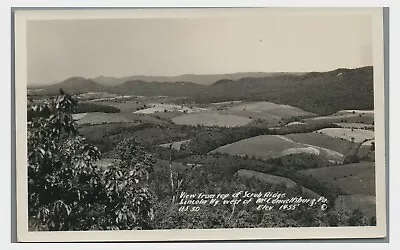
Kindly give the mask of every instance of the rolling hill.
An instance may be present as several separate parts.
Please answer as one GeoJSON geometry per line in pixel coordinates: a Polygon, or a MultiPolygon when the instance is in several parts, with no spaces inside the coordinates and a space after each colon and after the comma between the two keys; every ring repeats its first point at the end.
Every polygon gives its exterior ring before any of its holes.
{"type": "Polygon", "coordinates": [[[373,67],[364,67],[355,69],[339,69],[327,72],[313,72],[302,75],[281,75],[268,77],[248,78],[243,78],[236,81],[228,80],[222,80],[211,85],[203,91],[194,96],[194,100],[199,103],[207,103],[232,100],[263,101],[267,101],[282,104],[286,104],[303,109],[303,110],[323,115],[330,114],[346,109],[364,109],[373,110],[374,103],[373,88],[373,67]]]}
{"type": "Polygon", "coordinates": [[[71,77],[59,83],[47,86],[42,88],[40,92],[36,93],[39,94],[58,94],[61,87],[65,92],[72,94],[78,94],[90,92],[100,92],[108,90],[103,86],[96,83],[88,79],[81,77],[71,77]]]}
{"type": "Polygon", "coordinates": [[[147,82],[137,80],[133,81],[128,81],[120,85],[108,89],[113,93],[126,94],[138,95],[143,96],[191,96],[200,91],[205,87],[201,85],[188,82],[172,82],[168,83],[156,82],[147,82]]]}

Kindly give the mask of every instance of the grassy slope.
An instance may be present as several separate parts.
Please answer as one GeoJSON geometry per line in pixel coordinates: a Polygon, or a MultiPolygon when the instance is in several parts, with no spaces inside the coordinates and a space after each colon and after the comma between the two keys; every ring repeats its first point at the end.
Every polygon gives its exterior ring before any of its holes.
{"type": "Polygon", "coordinates": [[[345,154],[353,147],[356,145],[348,141],[342,140],[325,135],[317,133],[300,133],[298,134],[293,134],[287,135],[285,136],[297,142],[302,143],[309,144],[325,148],[345,154]]]}

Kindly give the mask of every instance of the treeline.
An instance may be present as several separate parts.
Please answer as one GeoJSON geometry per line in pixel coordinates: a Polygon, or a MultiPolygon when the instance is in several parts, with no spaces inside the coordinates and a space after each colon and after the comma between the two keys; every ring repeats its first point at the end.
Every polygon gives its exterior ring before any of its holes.
{"type": "Polygon", "coordinates": [[[74,113],[84,113],[93,112],[112,113],[116,113],[120,112],[120,109],[116,108],[116,107],[100,104],[89,102],[80,102],[82,103],[78,103],[74,109],[74,113]]]}
{"type": "Polygon", "coordinates": [[[259,101],[268,101],[281,104],[287,104],[304,110],[322,115],[328,115],[346,109],[374,109],[373,80],[373,67],[364,67],[356,69],[340,69],[328,72],[314,72],[300,76],[281,76],[257,78],[245,78],[235,81],[224,82],[212,85],[202,91],[193,97],[193,101],[197,103],[207,103],[234,100],[259,101]]]}

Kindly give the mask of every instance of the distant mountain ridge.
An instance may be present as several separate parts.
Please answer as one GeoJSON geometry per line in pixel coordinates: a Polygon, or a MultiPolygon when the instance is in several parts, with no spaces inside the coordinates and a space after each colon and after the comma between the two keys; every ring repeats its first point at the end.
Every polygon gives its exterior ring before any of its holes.
{"type": "Polygon", "coordinates": [[[59,83],[47,86],[43,86],[42,89],[43,89],[42,93],[45,94],[57,94],[61,88],[66,92],[72,94],[77,94],[89,92],[100,92],[109,90],[105,87],[94,82],[94,81],[81,77],[71,77],[59,83]]]}
{"type": "MultiPolygon", "coordinates": [[[[208,103],[234,100],[257,101],[266,101],[294,106],[310,112],[325,115],[334,113],[340,110],[351,109],[374,109],[373,70],[372,66],[353,69],[346,69],[342,68],[326,72],[311,72],[298,75],[290,73],[286,74],[280,73],[262,77],[245,77],[234,80],[227,78],[220,78],[211,84],[200,84],[188,81],[166,82],[135,80],[129,80],[115,86],[104,86],[93,80],[80,77],[71,77],[57,84],[44,87],[41,91],[34,94],[57,94],[60,88],[72,94],[91,92],[105,92],[129,95],[154,96],[166,96],[185,97],[182,102],[208,103]]],[[[239,73],[235,77],[247,75],[239,73]]]]}
{"type": "Polygon", "coordinates": [[[100,76],[89,79],[99,84],[106,86],[116,86],[128,81],[133,81],[156,82],[189,82],[198,84],[203,85],[210,85],[214,83],[219,80],[224,79],[237,80],[242,78],[251,77],[268,77],[273,76],[290,74],[297,75],[301,75],[306,73],[296,72],[270,72],[272,73],[264,72],[240,72],[242,73],[220,74],[210,74],[206,75],[188,74],[181,75],[175,76],[155,76],[137,75],[125,77],[116,77],[100,76]]]}

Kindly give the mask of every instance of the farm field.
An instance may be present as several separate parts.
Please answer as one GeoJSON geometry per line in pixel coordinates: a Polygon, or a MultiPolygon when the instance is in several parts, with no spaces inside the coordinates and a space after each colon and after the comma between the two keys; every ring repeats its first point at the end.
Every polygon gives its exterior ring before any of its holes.
{"type": "Polygon", "coordinates": [[[207,109],[190,106],[183,105],[167,104],[155,103],[146,104],[149,108],[138,110],[133,113],[150,114],[166,112],[178,112],[187,113],[202,112],[207,111],[207,109]]]}
{"type": "Polygon", "coordinates": [[[302,110],[298,108],[287,105],[276,104],[269,102],[249,102],[245,103],[240,103],[237,105],[233,105],[224,110],[226,112],[229,114],[233,114],[246,117],[249,117],[266,120],[266,122],[276,124],[284,118],[304,116],[315,116],[315,114],[302,110]]]}
{"type": "Polygon", "coordinates": [[[71,115],[73,116],[73,117],[76,121],[78,125],[89,124],[93,124],[112,123],[122,123],[131,122],[133,121],[127,118],[127,117],[120,113],[107,113],[95,112],[92,112],[88,113],[80,113],[71,115]]]}
{"type": "MultiPolygon", "coordinates": [[[[258,180],[262,181],[271,185],[278,185],[282,184],[286,186],[286,188],[295,188],[297,187],[297,183],[292,180],[288,178],[274,175],[267,174],[255,171],[242,169],[237,172],[238,177],[241,178],[246,178],[250,179],[254,178],[258,180]]],[[[305,195],[309,197],[320,197],[320,195],[313,191],[304,187],[301,187],[304,194],[305,195]]]]}
{"type": "Polygon", "coordinates": [[[251,119],[239,116],[233,115],[228,115],[220,114],[212,112],[199,112],[201,113],[196,113],[179,116],[172,119],[173,123],[180,125],[188,125],[195,126],[199,125],[206,126],[233,127],[248,125],[251,121],[251,119]]]}
{"type": "Polygon", "coordinates": [[[79,132],[86,138],[89,138],[93,140],[98,140],[104,137],[106,134],[117,131],[121,129],[134,127],[139,125],[141,123],[109,123],[107,124],[86,125],[79,128],[79,132]]]}
{"type": "Polygon", "coordinates": [[[374,138],[374,131],[357,129],[337,128],[325,128],[325,129],[317,130],[323,134],[336,138],[341,138],[349,141],[353,141],[353,139],[355,143],[360,143],[364,141],[365,140],[370,140],[374,138]]]}
{"type": "Polygon", "coordinates": [[[140,109],[145,108],[145,103],[139,100],[128,100],[126,101],[96,101],[95,103],[104,105],[116,107],[116,108],[120,109],[120,112],[134,112],[140,109]]]}
{"type": "Polygon", "coordinates": [[[167,148],[169,148],[172,143],[172,148],[179,151],[181,148],[182,144],[190,142],[192,140],[183,140],[181,141],[180,141],[169,143],[159,145],[159,146],[167,148]]]}
{"type": "Polygon", "coordinates": [[[292,134],[286,135],[284,136],[298,143],[308,144],[324,148],[338,152],[342,154],[345,154],[354,147],[355,147],[355,144],[349,141],[347,141],[332,137],[327,135],[316,133],[300,133],[296,134],[292,134]]]}
{"type": "Polygon", "coordinates": [[[363,112],[354,110],[354,115],[352,111],[347,111],[343,110],[345,111],[340,111],[334,114],[326,116],[321,116],[309,118],[304,119],[304,122],[309,123],[357,123],[373,125],[374,123],[374,112],[372,111],[365,111],[363,112]]]}
{"type": "Polygon", "coordinates": [[[140,123],[161,124],[169,124],[170,122],[148,115],[128,113],[112,113],[92,112],[87,113],[80,113],[72,115],[78,125],[94,125],[98,124],[121,123],[140,123]]]}
{"type": "Polygon", "coordinates": [[[358,163],[334,166],[319,168],[303,170],[297,171],[300,173],[306,175],[310,175],[321,181],[333,181],[339,179],[348,177],[352,175],[357,175],[364,172],[372,170],[375,168],[375,163],[371,162],[362,162],[358,163]]]}
{"type": "Polygon", "coordinates": [[[355,123],[333,123],[343,128],[348,128],[352,129],[350,128],[359,129],[374,129],[374,125],[369,124],[355,123]]]}
{"type": "Polygon", "coordinates": [[[286,126],[292,126],[303,125],[307,125],[307,123],[299,122],[291,122],[285,125],[286,126]]]}
{"type": "Polygon", "coordinates": [[[375,195],[375,162],[361,162],[358,163],[343,165],[320,168],[315,169],[301,170],[297,172],[306,175],[310,175],[319,180],[325,182],[329,182],[340,188],[340,190],[346,194],[375,195]]]}
{"type": "Polygon", "coordinates": [[[298,154],[302,153],[307,154],[318,155],[333,162],[343,162],[344,156],[342,153],[326,148],[304,143],[299,143],[285,136],[273,135],[262,135],[243,140],[223,146],[211,152],[227,153],[231,155],[248,156],[252,157],[252,156],[264,159],[268,159],[293,154],[298,154]]]}

